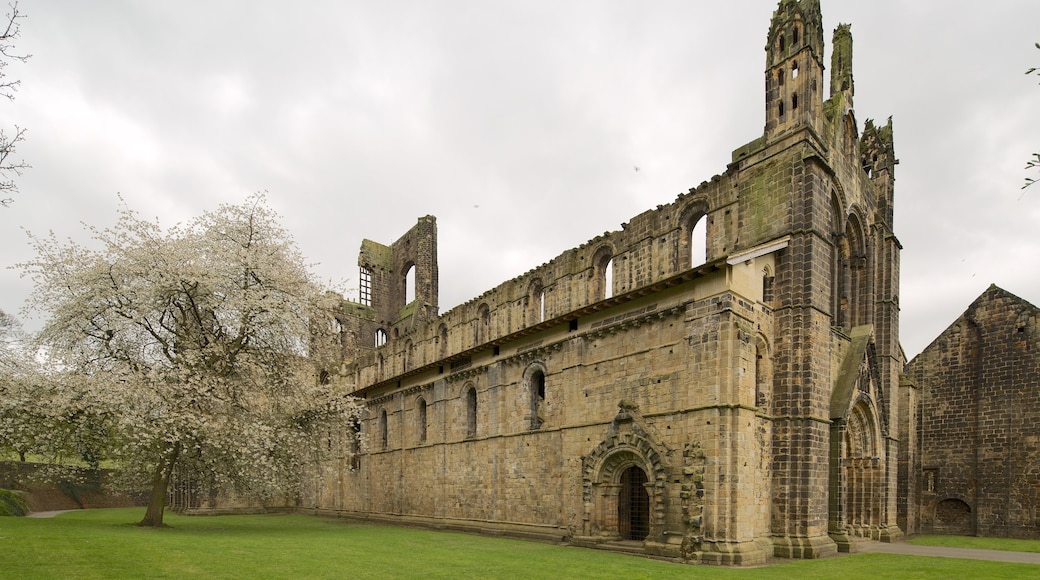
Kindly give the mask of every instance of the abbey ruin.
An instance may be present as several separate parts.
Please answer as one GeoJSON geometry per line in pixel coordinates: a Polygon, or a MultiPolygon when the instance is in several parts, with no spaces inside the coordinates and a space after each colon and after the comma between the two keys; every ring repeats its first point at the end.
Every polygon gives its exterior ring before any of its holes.
{"type": "Polygon", "coordinates": [[[893,229],[894,155],[891,124],[859,128],[853,112],[852,37],[847,24],[835,30],[827,77],[819,2],[782,0],[769,25],[765,65],[764,134],[736,149],[726,171],[673,200],[443,314],[438,314],[436,221],[429,215],[390,246],[366,240],[362,246],[359,302],[346,305],[341,319],[356,396],[364,397],[369,413],[359,430],[369,438],[366,452],[331,465],[304,504],[322,510],[437,526],[494,530],[585,545],[635,540],[646,553],[721,564],[758,564],[768,556],[817,557],[849,549],[851,535],[888,539],[900,536],[897,475],[901,454],[898,424],[902,359],[898,341],[899,244],[893,229]],[[692,255],[693,232],[705,221],[707,256],[692,255]],[[415,299],[407,303],[406,274],[414,267],[415,299]]]}
{"type": "Polygon", "coordinates": [[[853,105],[853,42],[849,24],[833,32],[827,61],[819,0],[780,0],[765,37],[764,133],[734,150],[731,163],[703,184],[444,313],[439,313],[436,218],[427,216],[390,245],[365,240],[360,250],[360,295],[339,313],[346,358],[342,378],[367,405],[367,416],[353,433],[340,434],[340,459],[324,465],[312,476],[299,505],[316,513],[569,542],[714,564],[757,564],[770,557],[813,558],[855,549],[854,536],[890,541],[917,529],[916,385],[900,378],[906,361],[899,344],[899,244],[893,220],[895,171],[892,123],[857,122],[853,105]],[[692,250],[705,235],[706,256],[692,250]]]}

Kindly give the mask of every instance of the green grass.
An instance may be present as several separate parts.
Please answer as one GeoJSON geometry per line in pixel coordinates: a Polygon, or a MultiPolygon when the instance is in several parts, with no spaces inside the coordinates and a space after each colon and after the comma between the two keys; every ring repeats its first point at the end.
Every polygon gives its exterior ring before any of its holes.
{"type": "Polygon", "coordinates": [[[1034,565],[875,554],[867,554],[812,561],[794,561],[770,567],[744,570],[675,564],[593,550],[471,535],[350,523],[337,519],[287,515],[184,517],[167,515],[167,529],[146,529],[127,524],[141,518],[142,509],[110,509],[66,513],[52,519],[0,518],[0,577],[5,578],[386,578],[556,578],[843,578],[1008,578],[1037,577],[1040,569],[1034,565]]]}
{"type": "Polygon", "coordinates": [[[985,537],[932,535],[914,538],[909,544],[932,546],[1009,551],[1040,553],[1040,540],[1029,540],[985,537]]]}

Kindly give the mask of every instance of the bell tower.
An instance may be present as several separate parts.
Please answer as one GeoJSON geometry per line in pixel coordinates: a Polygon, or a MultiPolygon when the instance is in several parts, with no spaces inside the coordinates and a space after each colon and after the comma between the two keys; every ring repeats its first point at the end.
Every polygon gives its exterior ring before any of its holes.
{"type": "Polygon", "coordinates": [[[818,0],[782,0],[773,15],[768,35],[766,50],[767,58],[765,74],[766,98],[766,116],[765,135],[767,139],[784,133],[790,130],[808,125],[818,132],[821,130],[820,110],[822,106],[823,52],[823,38],[822,17],[818,0]]]}

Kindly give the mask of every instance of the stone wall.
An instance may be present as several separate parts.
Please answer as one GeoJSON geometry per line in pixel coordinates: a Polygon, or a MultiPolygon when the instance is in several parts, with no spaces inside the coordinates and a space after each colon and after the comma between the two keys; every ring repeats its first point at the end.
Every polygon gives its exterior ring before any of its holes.
{"type": "Polygon", "coordinates": [[[113,473],[109,470],[94,472],[84,468],[64,468],[60,475],[51,465],[22,462],[5,461],[0,463],[0,488],[27,492],[26,500],[29,508],[33,512],[74,509],[145,506],[147,497],[145,492],[132,493],[117,489],[113,484],[113,473]]]}
{"type": "Polygon", "coordinates": [[[1040,402],[1040,309],[995,286],[991,286],[949,327],[907,366],[907,375],[918,388],[917,440],[919,460],[908,475],[918,495],[916,521],[922,533],[947,533],[1040,538],[1040,522],[1037,511],[1040,505],[1040,402]]]}

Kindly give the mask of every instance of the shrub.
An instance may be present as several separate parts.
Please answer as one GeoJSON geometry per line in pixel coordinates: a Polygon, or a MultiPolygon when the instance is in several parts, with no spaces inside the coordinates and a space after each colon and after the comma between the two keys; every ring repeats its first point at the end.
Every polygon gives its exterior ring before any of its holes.
{"type": "Polygon", "coordinates": [[[24,516],[28,510],[27,506],[22,496],[15,492],[10,490],[0,489],[0,516],[24,516]]]}

